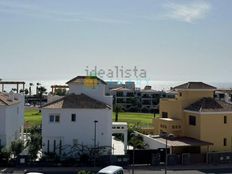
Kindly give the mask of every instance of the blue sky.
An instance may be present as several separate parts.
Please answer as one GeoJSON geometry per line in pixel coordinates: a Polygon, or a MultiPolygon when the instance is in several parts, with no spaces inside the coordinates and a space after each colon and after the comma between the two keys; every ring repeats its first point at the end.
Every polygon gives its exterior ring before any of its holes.
{"type": "Polygon", "coordinates": [[[149,80],[188,81],[194,80],[201,81],[224,82],[231,82],[232,66],[232,0],[226,0],[191,0],[123,0],[81,0],[33,0],[0,0],[0,78],[4,79],[27,80],[58,80],[69,79],[77,75],[85,75],[87,66],[91,69],[95,67],[105,70],[112,69],[116,66],[121,66],[125,69],[133,69],[135,65],[139,70],[145,69],[149,80]]]}

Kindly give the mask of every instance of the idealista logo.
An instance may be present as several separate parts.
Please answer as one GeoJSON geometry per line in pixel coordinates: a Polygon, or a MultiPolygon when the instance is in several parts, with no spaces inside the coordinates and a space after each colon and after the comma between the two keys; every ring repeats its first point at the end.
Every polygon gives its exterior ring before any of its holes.
{"type": "Polygon", "coordinates": [[[147,77],[147,73],[145,69],[140,69],[135,66],[132,68],[130,68],[122,66],[114,66],[111,68],[106,69],[100,68],[99,68],[96,66],[95,65],[93,69],[89,68],[89,66],[86,66],[85,71],[87,76],[96,76],[100,78],[107,79],[146,79],[147,77]]]}

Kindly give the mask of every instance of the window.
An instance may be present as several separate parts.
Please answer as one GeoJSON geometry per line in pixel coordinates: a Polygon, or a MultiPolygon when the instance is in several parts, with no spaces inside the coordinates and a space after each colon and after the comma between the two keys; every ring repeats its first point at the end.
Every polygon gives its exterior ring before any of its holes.
{"type": "Polygon", "coordinates": [[[49,122],[53,123],[56,122],[56,123],[60,122],[60,116],[58,115],[50,115],[49,118],[49,122]]]}
{"type": "Polygon", "coordinates": [[[76,114],[72,114],[71,117],[71,121],[74,122],[76,121],[76,114]]]}
{"type": "Polygon", "coordinates": [[[227,122],[227,116],[224,116],[224,124],[228,123],[227,122]]]}
{"type": "Polygon", "coordinates": [[[50,115],[49,117],[49,121],[52,122],[54,122],[54,115],[50,115]]]}
{"type": "Polygon", "coordinates": [[[223,141],[224,146],[227,146],[227,139],[225,137],[223,141]]]}
{"type": "Polygon", "coordinates": [[[166,112],[162,112],[162,118],[168,118],[168,113],[166,112]]]}
{"type": "Polygon", "coordinates": [[[189,116],[189,125],[191,125],[195,126],[196,124],[196,117],[194,116],[189,116]]]}
{"type": "Polygon", "coordinates": [[[181,91],[179,94],[180,98],[182,95],[181,91]]]}
{"type": "Polygon", "coordinates": [[[58,122],[56,123],[60,122],[60,117],[61,116],[57,115],[55,117],[55,122],[58,122]]]}

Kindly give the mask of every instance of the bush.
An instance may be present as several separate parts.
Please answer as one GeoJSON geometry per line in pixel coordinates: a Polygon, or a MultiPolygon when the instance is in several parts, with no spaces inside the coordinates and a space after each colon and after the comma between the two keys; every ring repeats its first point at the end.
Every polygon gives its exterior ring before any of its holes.
{"type": "Polygon", "coordinates": [[[82,170],[77,173],[79,174],[92,174],[92,172],[84,170],[82,170]]]}

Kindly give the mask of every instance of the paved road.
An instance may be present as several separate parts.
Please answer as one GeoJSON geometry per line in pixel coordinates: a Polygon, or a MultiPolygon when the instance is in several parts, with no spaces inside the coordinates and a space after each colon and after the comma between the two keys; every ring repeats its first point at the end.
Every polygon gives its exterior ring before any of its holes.
{"type": "MultiPolygon", "coordinates": [[[[207,169],[189,170],[183,170],[179,169],[175,170],[168,170],[167,174],[220,174],[224,173],[227,174],[231,173],[232,174],[232,168],[220,168],[214,169],[216,168],[209,168],[211,169],[207,169]]],[[[41,172],[45,174],[77,174],[80,169],[72,168],[38,168],[36,169],[30,169],[27,171],[34,171],[41,172]]],[[[164,170],[160,169],[145,168],[143,169],[136,169],[134,173],[135,174],[164,174],[164,170]]],[[[19,174],[23,174],[25,173],[23,168],[21,169],[7,169],[4,171],[7,173],[19,174]]],[[[125,174],[132,174],[132,170],[126,169],[125,172],[125,174]]],[[[0,172],[1,173],[5,173],[4,172],[0,172]]]]}

